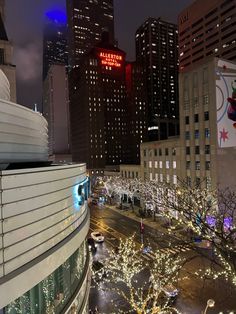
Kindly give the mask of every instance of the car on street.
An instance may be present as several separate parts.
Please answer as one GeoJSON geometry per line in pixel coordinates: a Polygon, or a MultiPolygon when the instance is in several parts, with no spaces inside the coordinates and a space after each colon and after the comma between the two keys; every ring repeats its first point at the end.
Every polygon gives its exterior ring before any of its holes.
{"type": "Polygon", "coordinates": [[[162,290],[168,298],[169,297],[175,297],[177,296],[179,292],[177,288],[171,284],[169,284],[165,286],[162,289],[162,290]]]}
{"type": "Polygon", "coordinates": [[[167,285],[161,288],[162,292],[164,301],[165,300],[164,302],[168,302],[166,303],[170,306],[174,304],[176,300],[179,293],[179,291],[174,285],[170,284],[167,285]]]}
{"type": "Polygon", "coordinates": [[[152,248],[149,246],[147,246],[143,248],[142,252],[145,254],[151,253],[152,252],[152,248]]]}
{"type": "MultiPolygon", "coordinates": [[[[160,305],[161,304],[166,304],[170,306],[174,304],[176,300],[179,293],[179,290],[172,284],[168,284],[160,288],[161,290],[161,292],[158,297],[160,305]]],[[[149,281],[150,284],[153,280],[153,276],[150,276],[149,281]]],[[[157,289],[159,289],[158,286],[157,289]]]]}
{"type": "Polygon", "coordinates": [[[94,253],[97,251],[97,245],[94,240],[93,238],[89,237],[87,240],[88,246],[90,251],[94,253]]]}
{"type": "Polygon", "coordinates": [[[104,242],[104,237],[101,232],[97,231],[95,231],[91,233],[91,237],[95,242],[100,243],[104,242]]]}

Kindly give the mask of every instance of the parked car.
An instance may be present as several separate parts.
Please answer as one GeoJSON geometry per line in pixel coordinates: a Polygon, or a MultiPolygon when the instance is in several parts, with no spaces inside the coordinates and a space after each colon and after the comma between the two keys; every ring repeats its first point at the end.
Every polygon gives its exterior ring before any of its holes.
{"type": "Polygon", "coordinates": [[[94,253],[97,251],[97,245],[94,240],[93,238],[89,237],[87,240],[88,246],[90,251],[94,253]]]}
{"type": "Polygon", "coordinates": [[[101,232],[97,231],[95,231],[91,233],[91,236],[94,241],[100,243],[104,242],[104,237],[101,232]]]}

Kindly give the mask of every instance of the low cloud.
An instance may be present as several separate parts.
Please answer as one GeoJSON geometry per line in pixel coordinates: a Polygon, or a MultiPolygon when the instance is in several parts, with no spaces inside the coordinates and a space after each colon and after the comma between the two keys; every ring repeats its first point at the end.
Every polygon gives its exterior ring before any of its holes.
{"type": "Polygon", "coordinates": [[[25,82],[29,82],[36,79],[41,77],[42,75],[42,51],[41,44],[37,43],[28,43],[26,46],[22,47],[15,47],[14,52],[14,56],[13,61],[17,68],[17,78],[22,81],[25,82]]]}

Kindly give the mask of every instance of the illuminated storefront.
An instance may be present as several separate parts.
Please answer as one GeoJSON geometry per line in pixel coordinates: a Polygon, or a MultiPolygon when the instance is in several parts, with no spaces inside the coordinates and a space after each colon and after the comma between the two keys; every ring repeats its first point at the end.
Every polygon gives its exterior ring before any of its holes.
{"type": "Polygon", "coordinates": [[[51,274],[37,285],[10,304],[5,309],[6,314],[32,313],[36,314],[43,313],[52,313],[56,314],[63,313],[69,313],[73,314],[78,312],[82,308],[84,299],[89,288],[89,284],[86,280],[89,262],[89,253],[88,253],[86,244],[85,241],[75,253],[70,256],[68,260],[64,263],[51,274]],[[74,303],[68,311],[66,311],[67,305],[70,300],[76,293],[76,297],[74,303]],[[84,285],[80,285],[82,281],[84,285]]]}

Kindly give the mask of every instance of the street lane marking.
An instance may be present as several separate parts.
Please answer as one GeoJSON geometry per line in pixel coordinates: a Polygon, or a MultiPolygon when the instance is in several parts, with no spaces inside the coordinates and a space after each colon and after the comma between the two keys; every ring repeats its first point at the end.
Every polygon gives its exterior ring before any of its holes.
{"type": "MultiPolygon", "coordinates": [[[[114,239],[113,241],[116,239],[121,239],[123,240],[127,238],[127,236],[117,231],[111,227],[100,221],[95,220],[97,219],[91,218],[90,219],[91,224],[95,225],[95,227],[99,227],[100,228],[106,232],[110,234],[111,234],[112,238],[106,238],[106,241],[113,247],[115,247],[114,243],[113,243],[108,240],[114,239]]],[[[167,253],[176,254],[182,252],[186,252],[190,250],[191,250],[191,248],[187,246],[186,247],[180,246],[175,246],[177,247],[169,248],[170,247],[164,248],[162,248],[156,249],[162,253],[167,253]]],[[[149,261],[153,261],[155,258],[155,254],[151,252],[147,252],[149,253],[142,253],[142,255],[145,259],[149,261]]],[[[140,249],[141,245],[140,243],[135,241],[136,244],[140,249]]]]}

